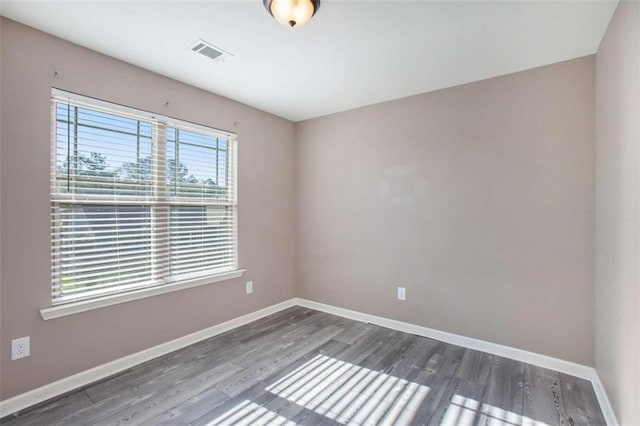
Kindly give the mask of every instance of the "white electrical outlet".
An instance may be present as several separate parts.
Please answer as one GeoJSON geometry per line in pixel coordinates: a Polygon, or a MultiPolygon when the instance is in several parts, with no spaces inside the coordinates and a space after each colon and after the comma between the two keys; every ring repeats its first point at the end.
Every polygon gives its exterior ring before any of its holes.
{"type": "Polygon", "coordinates": [[[30,337],[26,336],[21,338],[12,340],[11,349],[11,359],[15,360],[23,358],[30,356],[30,337]]]}
{"type": "Polygon", "coordinates": [[[397,287],[397,299],[402,301],[406,300],[406,288],[404,287],[397,287]]]}
{"type": "Polygon", "coordinates": [[[253,291],[253,283],[252,281],[248,281],[247,283],[246,281],[246,294],[251,294],[253,291]]]}

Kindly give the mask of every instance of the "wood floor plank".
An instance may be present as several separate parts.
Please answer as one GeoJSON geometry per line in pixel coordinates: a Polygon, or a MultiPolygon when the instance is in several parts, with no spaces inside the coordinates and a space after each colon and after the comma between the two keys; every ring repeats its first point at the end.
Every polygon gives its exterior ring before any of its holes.
{"type": "Polygon", "coordinates": [[[247,347],[245,351],[233,358],[233,362],[243,367],[248,368],[274,356],[284,348],[293,345],[296,339],[304,338],[309,336],[319,329],[313,325],[299,326],[296,331],[292,330],[287,335],[277,339],[271,339],[267,342],[261,345],[254,345],[247,347]]]}
{"type": "Polygon", "coordinates": [[[429,392],[426,398],[421,401],[414,413],[409,413],[411,417],[410,423],[414,425],[419,425],[438,424],[430,422],[441,400],[445,399],[445,396],[455,380],[453,377],[448,377],[445,375],[435,375],[428,378],[429,386],[429,392]]]}
{"type": "Polygon", "coordinates": [[[524,390],[524,376],[525,364],[521,362],[497,356],[495,356],[492,363],[491,371],[487,385],[487,391],[484,398],[478,425],[488,426],[515,425],[520,425],[522,421],[524,390]]]}
{"type": "Polygon", "coordinates": [[[340,359],[346,362],[355,363],[359,364],[372,353],[378,351],[388,343],[388,338],[393,335],[394,331],[386,328],[375,326],[375,327],[371,333],[364,334],[352,344],[343,352],[338,355],[340,359]]]}
{"type": "Polygon", "coordinates": [[[539,367],[531,365],[525,365],[524,399],[523,400],[523,425],[527,426],[537,424],[541,422],[550,425],[567,425],[566,410],[562,399],[560,379],[559,373],[539,367]]]}
{"type": "Polygon", "coordinates": [[[560,373],[560,377],[563,400],[566,411],[567,422],[571,425],[586,425],[601,426],[606,424],[604,417],[599,405],[593,403],[597,398],[591,382],[564,374],[560,373]]]}
{"type": "Polygon", "coordinates": [[[327,326],[314,320],[313,322],[301,322],[294,327],[287,327],[286,332],[279,335],[271,336],[267,336],[257,344],[249,342],[245,343],[243,352],[233,357],[233,362],[244,367],[248,367],[254,365],[259,362],[270,357],[282,349],[283,345],[291,344],[300,339],[309,336],[315,332],[327,326]]]}
{"type": "Polygon", "coordinates": [[[424,369],[428,361],[439,346],[439,342],[435,340],[422,337],[415,336],[415,338],[408,348],[401,354],[385,372],[388,374],[411,380],[416,376],[424,369]]]}
{"type": "Polygon", "coordinates": [[[295,425],[306,426],[325,426],[336,425],[340,423],[338,423],[324,416],[318,414],[310,410],[302,410],[291,419],[295,425]]]}
{"type": "Polygon", "coordinates": [[[412,418],[412,424],[416,424],[420,425],[429,424],[439,406],[441,400],[446,400],[452,389],[456,384],[456,374],[464,357],[467,350],[461,347],[440,343],[437,349],[430,357],[426,364],[424,369],[414,378],[414,382],[427,387],[429,390],[426,398],[421,400],[412,418]]]}
{"type": "Polygon", "coordinates": [[[344,330],[340,327],[328,326],[312,334],[305,339],[286,346],[267,360],[245,369],[215,386],[229,396],[234,396],[270,375],[278,369],[282,368],[296,359],[313,350],[330,340],[344,330]]]}
{"type": "Polygon", "coordinates": [[[351,326],[347,328],[344,332],[337,336],[334,340],[348,344],[352,344],[366,335],[374,332],[378,327],[371,324],[359,322],[354,322],[351,326]]]}
{"type": "Polygon", "coordinates": [[[104,401],[105,405],[114,404],[116,399],[136,398],[147,394],[152,390],[157,392],[171,387],[178,383],[200,374],[205,373],[222,365],[232,366],[233,369],[239,369],[237,365],[227,362],[222,362],[216,355],[208,357],[201,357],[193,358],[188,361],[174,364],[169,364],[163,363],[159,365],[165,369],[160,368],[156,370],[156,374],[149,376],[145,373],[138,378],[134,376],[129,380],[122,382],[117,382],[114,387],[111,381],[107,382],[101,389],[101,397],[94,402],[98,404],[104,401]],[[111,389],[112,391],[108,396],[103,396],[111,389]]]}
{"type": "Polygon", "coordinates": [[[492,361],[494,356],[486,353],[469,349],[465,353],[458,370],[455,376],[462,380],[477,383],[481,385],[485,385],[488,379],[491,369],[492,361]]]}
{"type": "Polygon", "coordinates": [[[410,346],[414,336],[395,331],[392,331],[390,335],[383,341],[378,341],[378,348],[358,363],[362,367],[372,369],[383,370],[387,368],[390,368],[394,360],[410,346]]]}
{"type": "Polygon", "coordinates": [[[260,338],[253,337],[242,346],[243,352],[230,358],[234,363],[245,367],[249,367],[269,358],[274,354],[282,350],[283,346],[309,336],[313,333],[329,326],[346,327],[351,326],[352,320],[345,319],[324,313],[317,313],[316,315],[304,319],[294,324],[291,324],[281,327],[281,333],[271,333],[260,338]]]}
{"type": "Polygon", "coordinates": [[[435,352],[439,345],[437,341],[413,335],[412,343],[396,359],[390,366],[383,371],[388,376],[395,380],[390,388],[383,398],[383,403],[379,404],[364,423],[379,424],[405,424],[409,422],[415,413],[414,412],[425,398],[427,398],[430,388],[415,382],[414,378],[424,369],[428,361],[435,352]]]}
{"type": "Polygon", "coordinates": [[[209,389],[218,382],[238,372],[241,368],[231,363],[226,363],[207,371],[199,374],[188,379],[174,384],[170,389],[166,389],[160,392],[154,392],[150,394],[143,400],[136,404],[131,404],[125,409],[120,410],[115,414],[101,420],[95,420],[91,422],[95,426],[118,426],[126,424],[141,424],[175,406],[181,402],[189,399],[209,389]]]}
{"type": "Polygon", "coordinates": [[[65,417],[78,411],[91,406],[92,402],[84,391],[78,391],[39,406],[27,412],[16,417],[10,417],[3,419],[0,423],[5,426],[42,425],[50,424],[51,422],[65,417]]]}
{"type": "Polygon", "coordinates": [[[244,337],[253,336],[258,336],[258,333],[268,330],[271,330],[285,324],[298,320],[307,318],[309,316],[315,315],[320,312],[298,306],[294,306],[271,315],[267,316],[235,329],[229,331],[224,334],[231,334],[238,338],[238,331],[242,332],[246,331],[244,337]]]}
{"type": "Polygon", "coordinates": [[[466,349],[458,346],[450,345],[441,342],[434,353],[429,358],[423,370],[418,375],[415,380],[421,383],[428,384],[431,377],[438,375],[450,378],[454,377],[466,352],[466,349]]]}
{"type": "Polygon", "coordinates": [[[485,391],[490,372],[493,355],[473,350],[465,350],[452,379],[448,381],[446,389],[438,399],[437,403],[430,417],[423,416],[421,420],[430,423],[454,424],[461,422],[460,424],[475,424],[480,414],[480,407],[485,391]]]}
{"type": "Polygon", "coordinates": [[[226,399],[223,403],[218,405],[207,411],[199,417],[191,422],[190,425],[197,426],[220,424],[233,418],[238,419],[240,415],[247,415],[254,411],[257,405],[259,407],[271,402],[276,396],[268,392],[259,383],[246,390],[234,397],[230,397],[226,394],[226,399]]]}
{"type": "Polygon", "coordinates": [[[400,333],[397,339],[391,343],[382,351],[380,351],[383,355],[379,362],[370,367],[376,370],[383,372],[387,372],[392,369],[401,358],[417,339],[417,336],[404,333],[400,333]]]}
{"type": "Polygon", "coordinates": [[[301,411],[305,411],[306,409],[295,402],[284,398],[276,397],[263,406],[267,412],[263,416],[264,425],[271,425],[279,421],[283,421],[283,419],[288,419],[291,423],[296,424],[291,420],[296,417],[301,411]]]}
{"type": "Polygon", "coordinates": [[[231,363],[223,364],[213,365],[208,369],[200,369],[196,372],[189,371],[189,365],[185,365],[183,369],[184,374],[160,376],[141,385],[122,393],[115,394],[110,398],[99,401],[60,420],[52,425],[61,425],[76,424],[82,422],[93,425],[104,424],[121,424],[123,419],[135,419],[135,423],[142,423],[148,419],[156,416],[174,406],[179,402],[190,398],[237,372],[242,368],[231,363]]]}
{"type": "Polygon", "coordinates": [[[228,399],[227,395],[214,388],[209,389],[179,403],[175,406],[165,411],[145,422],[140,424],[146,426],[164,426],[187,425],[213,409],[224,402],[228,399]]]}
{"type": "Polygon", "coordinates": [[[486,391],[486,386],[476,382],[472,382],[455,377],[440,401],[430,421],[431,423],[445,426],[474,425],[480,416],[481,402],[486,391]]]}

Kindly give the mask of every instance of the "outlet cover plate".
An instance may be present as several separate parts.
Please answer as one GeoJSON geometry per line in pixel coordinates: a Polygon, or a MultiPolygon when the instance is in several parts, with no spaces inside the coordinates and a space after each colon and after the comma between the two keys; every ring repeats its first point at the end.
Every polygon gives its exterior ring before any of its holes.
{"type": "Polygon", "coordinates": [[[15,360],[23,358],[30,356],[30,336],[24,337],[12,340],[11,345],[11,359],[15,360]]]}
{"type": "Polygon", "coordinates": [[[397,299],[402,301],[406,300],[406,288],[404,287],[397,287],[397,299]]]}
{"type": "Polygon", "coordinates": [[[252,281],[248,281],[247,283],[246,281],[246,294],[249,294],[253,293],[253,283],[252,281]]]}

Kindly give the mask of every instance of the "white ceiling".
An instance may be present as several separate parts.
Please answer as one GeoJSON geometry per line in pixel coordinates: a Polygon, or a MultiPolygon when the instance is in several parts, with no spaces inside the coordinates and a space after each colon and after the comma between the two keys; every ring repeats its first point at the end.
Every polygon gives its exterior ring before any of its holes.
{"type": "Polygon", "coordinates": [[[323,1],[319,12],[307,25],[293,30],[280,25],[263,9],[262,0],[242,1],[30,1],[0,0],[4,16],[108,55],[289,119],[297,121],[380,102],[497,76],[595,53],[616,7],[617,1],[374,1],[323,1]],[[231,61],[216,63],[191,51],[190,47],[199,37],[235,55],[231,61]]]}

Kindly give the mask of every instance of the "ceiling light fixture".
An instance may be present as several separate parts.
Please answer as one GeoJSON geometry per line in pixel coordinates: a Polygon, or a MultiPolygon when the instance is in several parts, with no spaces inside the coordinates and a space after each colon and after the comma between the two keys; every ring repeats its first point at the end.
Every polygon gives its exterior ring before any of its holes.
{"type": "Polygon", "coordinates": [[[292,28],[302,26],[311,19],[320,7],[320,0],[263,0],[264,6],[277,21],[286,26],[290,26],[292,28]]]}

